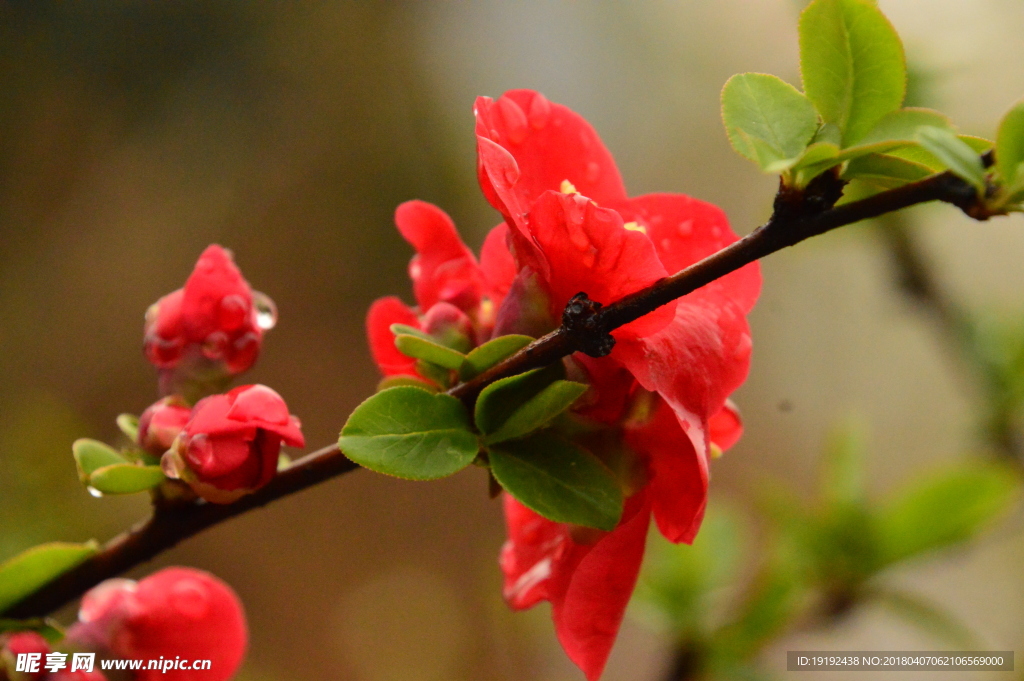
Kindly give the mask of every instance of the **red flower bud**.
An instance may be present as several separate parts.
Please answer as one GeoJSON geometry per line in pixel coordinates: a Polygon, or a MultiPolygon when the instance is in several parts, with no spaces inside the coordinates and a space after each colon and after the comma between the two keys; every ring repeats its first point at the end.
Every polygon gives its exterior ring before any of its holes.
{"type": "Polygon", "coordinates": [[[180,396],[174,395],[160,399],[144,411],[139,419],[138,444],[149,453],[159,456],[168,450],[181,430],[190,418],[192,410],[180,396]]]}
{"type": "Polygon", "coordinates": [[[305,444],[298,418],[289,414],[287,405],[278,393],[261,384],[237,387],[226,394],[208,397],[196,404],[192,411],[191,418],[179,434],[172,448],[164,454],[162,464],[167,475],[185,480],[202,498],[215,503],[228,503],[268,483],[276,473],[281,443],[300,448],[305,444]]]}
{"type": "Polygon", "coordinates": [[[148,310],[146,316],[144,348],[148,360],[162,371],[180,374],[170,384],[190,379],[208,380],[212,377],[226,377],[246,371],[255,361],[260,351],[263,331],[273,327],[277,317],[271,300],[262,294],[253,291],[233,261],[231,253],[218,245],[211,245],[202,254],[183,288],[164,296],[148,310]]]}
{"type": "MultiPolygon", "coordinates": [[[[45,655],[51,652],[48,642],[38,632],[26,631],[12,634],[8,636],[6,644],[1,650],[7,654],[2,657],[10,657],[9,663],[13,664],[19,654],[38,654],[42,655],[38,672],[32,673],[22,672],[20,677],[14,677],[33,681],[43,678],[46,673],[42,666],[42,662],[45,662],[45,655]]],[[[4,660],[0,657],[0,674],[2,674],[4,660]]],[[[14,672],[14,665],[9,671],[14,672]]]]}
{"type": "Polygon", "coordinates": [[[134,681],[227,681],[235,674],[244,656],[248,635],[243,608],[237,596],[229,586],[209,573],[189,568],[172,567],[162,570],[139,582],[123,579],[108,580],[88,592],[83,599],[78,623],[69,630],[68,639],[79,645],[107,650],[113,657],[130,659],[211,660],[209,670],[160,669],[135,671],[134,681]]]}

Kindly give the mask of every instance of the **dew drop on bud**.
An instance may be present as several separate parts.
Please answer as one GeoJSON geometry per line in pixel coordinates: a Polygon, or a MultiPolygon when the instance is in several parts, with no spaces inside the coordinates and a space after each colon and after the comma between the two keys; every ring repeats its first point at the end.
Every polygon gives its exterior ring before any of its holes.
{"type": "Polygon", "coordinates": [[[87,486],[87,490],[89,494],[95,498],[100,498],[104,496],[103,492],[94,487],[90,485],[91,486],[87,486]]]}
{"type": "Polygon", "coordinates": [[[248,305],[242,295],[230,294],[221,299],[218,311],[218,315],[219,327],[225,331],[232,331],[238,328],[244,324],[248,315],[248,305]]]}
{"type": "Polygon", "coordinates": [[[160,463],[161,469],[165,476],[171,479],[180,479],[180,475],[176,460],[176,455],[168,451],[161,459],[160,463]]]}
{"type": "Polygon", "coordinates": [[[206,337],[202,345],[202,349],[203,355],[209,359],[214,360],[222,358],[227,348],[229,341],[227,334],[221,331],[215,331],[206,337]]]}
{"type": "Polygon", "coordinates": [[[259,328],[265,331],[274,328],[277,322],[278,316],[276,305],[270,297],[258,291],[253,291],[253,303],[256,313],[256,323],[259,328]]]}
{"type": "Polygon", "coordinates": [[[599,179],[601,172],[601,168],[599,164],[595,162],[589,162],[586,168],[586,178],[588,182],[593,183],[599,179]]]}
{"type": "Polygon", "coordinates": [[[210,608],[209,596],[203,584],[195,580],[184,580],[174,585],[169,598],[171,606],[179,613],[188,619],[199,620],[206,616],[210,608]]]}

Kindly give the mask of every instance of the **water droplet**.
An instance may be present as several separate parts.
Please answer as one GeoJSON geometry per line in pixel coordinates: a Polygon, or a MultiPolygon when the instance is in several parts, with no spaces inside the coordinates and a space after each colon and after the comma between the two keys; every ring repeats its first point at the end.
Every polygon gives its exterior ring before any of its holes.
{"type": "Polygon", "coordinates": [[[235,340],[225,358],[228,370],[234,373],[240,373],[250,367],[256,361],[260,348],[260,338],[256,333],[248,332],[235,340]]]}
{"type": "Polygon", "coordinates": [[[669,238],[663,238],[660,243],[661,243],[661,247],[663,251],[667,252],[671,249],[672,243],[669,238]]]}
{"type": "Polygon", "coordinates": [[[528,115],[528,119],[530,124],[534,129],[539,130],[545,127],[550,119],[551,113],[551,104],[543,94],[537,93],[531,103],[528,115]]]}
{"type": "Polygon", "coordinates": [[[692,226],[692,220],[686,220],[679,223],[677,227],[677,230],[680,236],[684,237],[688,237],[691,235],[693,227],[692,226]]]}
{"type": "Polygon", "coordinates": [[[207,435],[200,433],[192,437],[189,441],[187,447],[187,458],[191,461],[195,462],[200,468],[212,462],[214,455],[214,450],[213,443],[207,435]]]}
{"type": "MultiPolygon", "coordinates": [[[[651,217],[650,216],[649,221],[651,225],[656,227],[661,225],[664,221],[664,217],[660,215],[655,215],[651,217]]],[[[647,211],[643,211],[643,215],[645,216],[647,215],[647,211]]]]}
{"type": "Polygon", "coordinates": [[[259,328],[265,331],[275,327],[278,319],[278,314],[276,306],[273,300],[269,296],[258,291],[253,291],[253,303],[256,313],[256,323],[259,328]]]}
{"type": "Polygon", "coordinates": [[[210,609],[210,600],[208,592],[204,585],[196,580],[187,579],[179,582],[173,586],[169,598],[171,606],[179,613],[188,619],[199,620],[206,616],[210,609]]]}
{"type": "Polygon", "coordinates": [[[600,176],[601,170],[600,165],[593,161],[588,163],[586,170],[586,178],[588,182],[592,183],[597,181],[600,176]]]}
{"type": "Polygon", "coordinates": [[[712,237],[718,239],[721,235],[721,228],[716,225],[712,227],[710,232],[712,237]]]}
{"type": "Polygon", "coordinates": [[[230,294],[221,299],[219,306],[218,313],[219,328],[225,331],[232,331],[242,326],[246,321],[249,311],[249,307],[243,296],[236,294],[230,294]]]}
{"type": "Polygon", "coordinates": [[[596,261],[596,249],[590,248],[582,253],[581,259],[584,267],[589,268],[593,267],[596,261]]]}
{"type": "Polygon", "coordinates": [[[180,459],[177,454],[173,450],[164,454],[160,462],[161,469],[165,476],[171,479],[180,479],[180,459]]]}
{"type": "Polygon", "coordinates": [[[216,360],[222,358],[227,348],[229,341],[227,334],[222,331],[215,331],[205,338],[201,348],[203,355],[211,360],[216,360]]]}
{"type": "Polygon", "coordinates": [[[90,485],[91,486],[87,486],[87,490],[90,495],[96,498],[100,498],[104,496],[103,492],[90,485]]]}
{"type": "Polygon", "coordinates": [[[520,176],[518,169],[514,165],[510,165],[504,169],[504,176],[508,186],[512,186],[516,184],[520,176]]]}
{"type": "Polygon", "coordinates": [[[418,262],[414,261],[409,264],[409,274],[411,279],[415,281],[419,279],[422,275],[422,267],[418,262]]]}
{"type": "Polygon", "coordinates": [[[522,109],[515,101],[508,97],[502,97],[497,101],[497,106],[504,122],[508,139],[515,144],[520,144],[527,136],[529,128],[526,116],[522,109]]]}

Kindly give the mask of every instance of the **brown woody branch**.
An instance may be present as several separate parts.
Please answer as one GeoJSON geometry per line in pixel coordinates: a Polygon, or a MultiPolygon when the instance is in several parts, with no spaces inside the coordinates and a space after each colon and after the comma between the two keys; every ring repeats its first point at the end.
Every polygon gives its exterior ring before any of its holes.
{"type": "MultiPolygon", "coordinates": [[[[844,183],[830,172],[816,178],[805,190],[779,189],[771,219],[744,238],[676,274],[604,307],[581,294],[567,304],[562,326],[472,380],[450,389],[449,394],[471,403],[482,389],[495,380],[548,365],[579,350],[595,356],[607,355],[614,343],[609,332],[748,264],[777,251],[833,229],[917,204],[938,200],[956,205],[973,217],[984,220],[988,216],[973,187],[948,172],[837,207],[844,183]]],[[[45,615],[76,598],[101,581],[119,575],[213,525],[357,468],[332,444],[297,461],[265,487],[231,504],[219,505],[196,501],[168,501],[156,504],[151,518],[108,542],[100,552],[0,613],[0,617],[25,618],[45,615]]]]}

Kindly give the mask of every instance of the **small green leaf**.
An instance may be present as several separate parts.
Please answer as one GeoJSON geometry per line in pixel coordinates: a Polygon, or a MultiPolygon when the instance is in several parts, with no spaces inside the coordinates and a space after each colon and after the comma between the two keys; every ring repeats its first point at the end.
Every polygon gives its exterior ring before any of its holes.
{"type": "Polygon", "coordinates": [[[983,648],[977,637],[965,624],[924,597],[888,588],[875,588],[867,591],[872,600],[885,606],[896,616],[928,635],[932,636],[955,649],[962,650],[974,650],[983,648]]]}
{"type": "Polygon", "coordinates": [[[60,642],[64,636],[64,631],[60,625],[56,621],[49,618],[33,618],[24,620],[12,619],[0,619],[0,634],[27,631],[32,631],[38,633],[48,642],[52,644],[60,642]]]}
{"type": "Polygon", "coordinates": [[[449,476],[469,465],[480,450],[477,437],[471,430],[466,409],[458,399],[445,394],[434,394],[417,387],[394,387],[373,395],[356,408],[341,431],[339,447],[349,459],[368,469],[406,479],[429,480],[449,476]]]}
{"type": "Polygon", "coordinates": [[[856,143],[888,113],[899,108],[903,100],[906,87],[906,68],[902,44],[896,30],[874,3],[867,0],[813,0],[802,13],[799,24],[801,69],[805,91],[826,123],[835,124],[842,132],[843,147],[849,147],[856,143]]]}
{"type": "Polygon", "coordinates": [[[36,546],[0,564],[0,613],[58,576],[78,565],[100,549],[96,541],[81,543],[54,542],[36,546]]]}
{"type": "Polygon", "coordinates": [[[505,335],[493,339],[479,346],[468,353],[462,366],[459,370],[460,380],[468,381],[530,344],[535,339],[524,335],[505,335]]]}
{"type": "Polygon", "coordinates": [[[537,369],[496,381],[488,386],[480,393],[475,406],[474,420],[477,427],[483,434],[494,434],[521,407],[551,384],[564,377],[564,368],[560,363],[541,369],[537,369]]]}
{"type": "Polygon", "coordinates": [[[432,341],[413,335],[400,334],[395,337],[395,345],[398,350],[409,357],[423,360],[450,370],[458,370],[462,365],[466,355],[432,341]]]}
{"type": "Polygon", "coordinates": [[[972,185],[980,191],[985,191],[985,172],[978,154],[965,142],[949,131],[929,126],[925,126],[918,131],[917,138],[920,144],[949,168],[951,172],[972,185]]]}
{"type": "MultiPolygon", "coordinates": [[[[931,109],[914,107],[899,109],[891,112],[882,117],[874,127],[857,143],[857,147],[871,147],[899,142],[914,143],[919,129],[924,126],[929,126],[955,132],[955,128],[949,118],[940,112],[931,109]]],[[[880,152],[884,149],[872,148],[872,152],[880,152]]]]}
{"type": "Polygon", "coordinates": [[[932,170],[927,166],[890,155],[878,154],[869,154],[850,161],[843,173],[842,177],[846,180],[861,180],[868,183],[877,188],[882,190],[894,188],[910,182],[918,181],[932,174],[932,170]]]}
{"type": "Polygon", "coordinates": [[[89,484],[90,477],[95,470],[107,466],[118,464],[127,464],[128,460],[115,450],[104,443],[90,439],[84,438],[75,441],[72,446],[73,453],[76,463],[80,480],[85,484],[89,484]]]}
{"type": "Polygon", "coordinates": [[[89,479],[89,485],[103,494],[132,494],[145,491],[157,486],[166,479],[159,465],[139,466],[127,463],[122,463],[105,466],[94,470],[89,479]]]}
{"type": "Polygon", "coordinates": [[[486,435],[485,444],[492,444],[525,436],[543,426],[567,409],[589,389],[586,384],[565,380],[556,380],[524,403],[494,432],[486,435]]]}
{"type": "Polygon", "coordinates": [[[926,552],[966,541],[972,538],[1004,512],[1016,498],[1019,481],[1013,473],[999,466],[976,462],[927,479],[903,491],[878,514],[878,525],[881,564],[888,564],[926,552]]]}
{"type": "Polygon", "coordinates": [[[138,443],[139,418],[133,414],[123,413],[116,418],[116,424],[123,434],[133,443],[138,443]]]}
{"type": "Polygon", "coordinates": [[[433,339],[426,333],[416,328],[407,325],[395,323],[389,327],[393,335],[409,335],[433,342],[433,339]]]}
{"type": "Polygon", "coordinates": [[[506,442],[489,449],[491,471],[502,487],[527,507],[553,521],[593,527],[609,531],[615,528],[622,514],[623,502],[622,492],[612,473],[590,452],[550,433],[538,433],[524,440],[506,442]]]}
{"type": "Polygon", "coordinates": [[[755,73],[733,75],[724,86],[721,97],[723,118],[728,136],[733,147],[737,152],[765,168],[763,152],[754,146],[753,140],[758,140],[771,149],[773,155],[783,159],[797,158],[813,138],[818,126],[818,118],[813,105],[802,93],[775,76],[755,73]]]}
{"type": "Polygon", "coordinates": [[[1018,103],[1005,115],[1000,124],[996,142],[996,166],[1006,186],[1011,188],[1021,183],[1022,170],[1021,166],[1024,161],[1024,101],[1018,103]]]}

